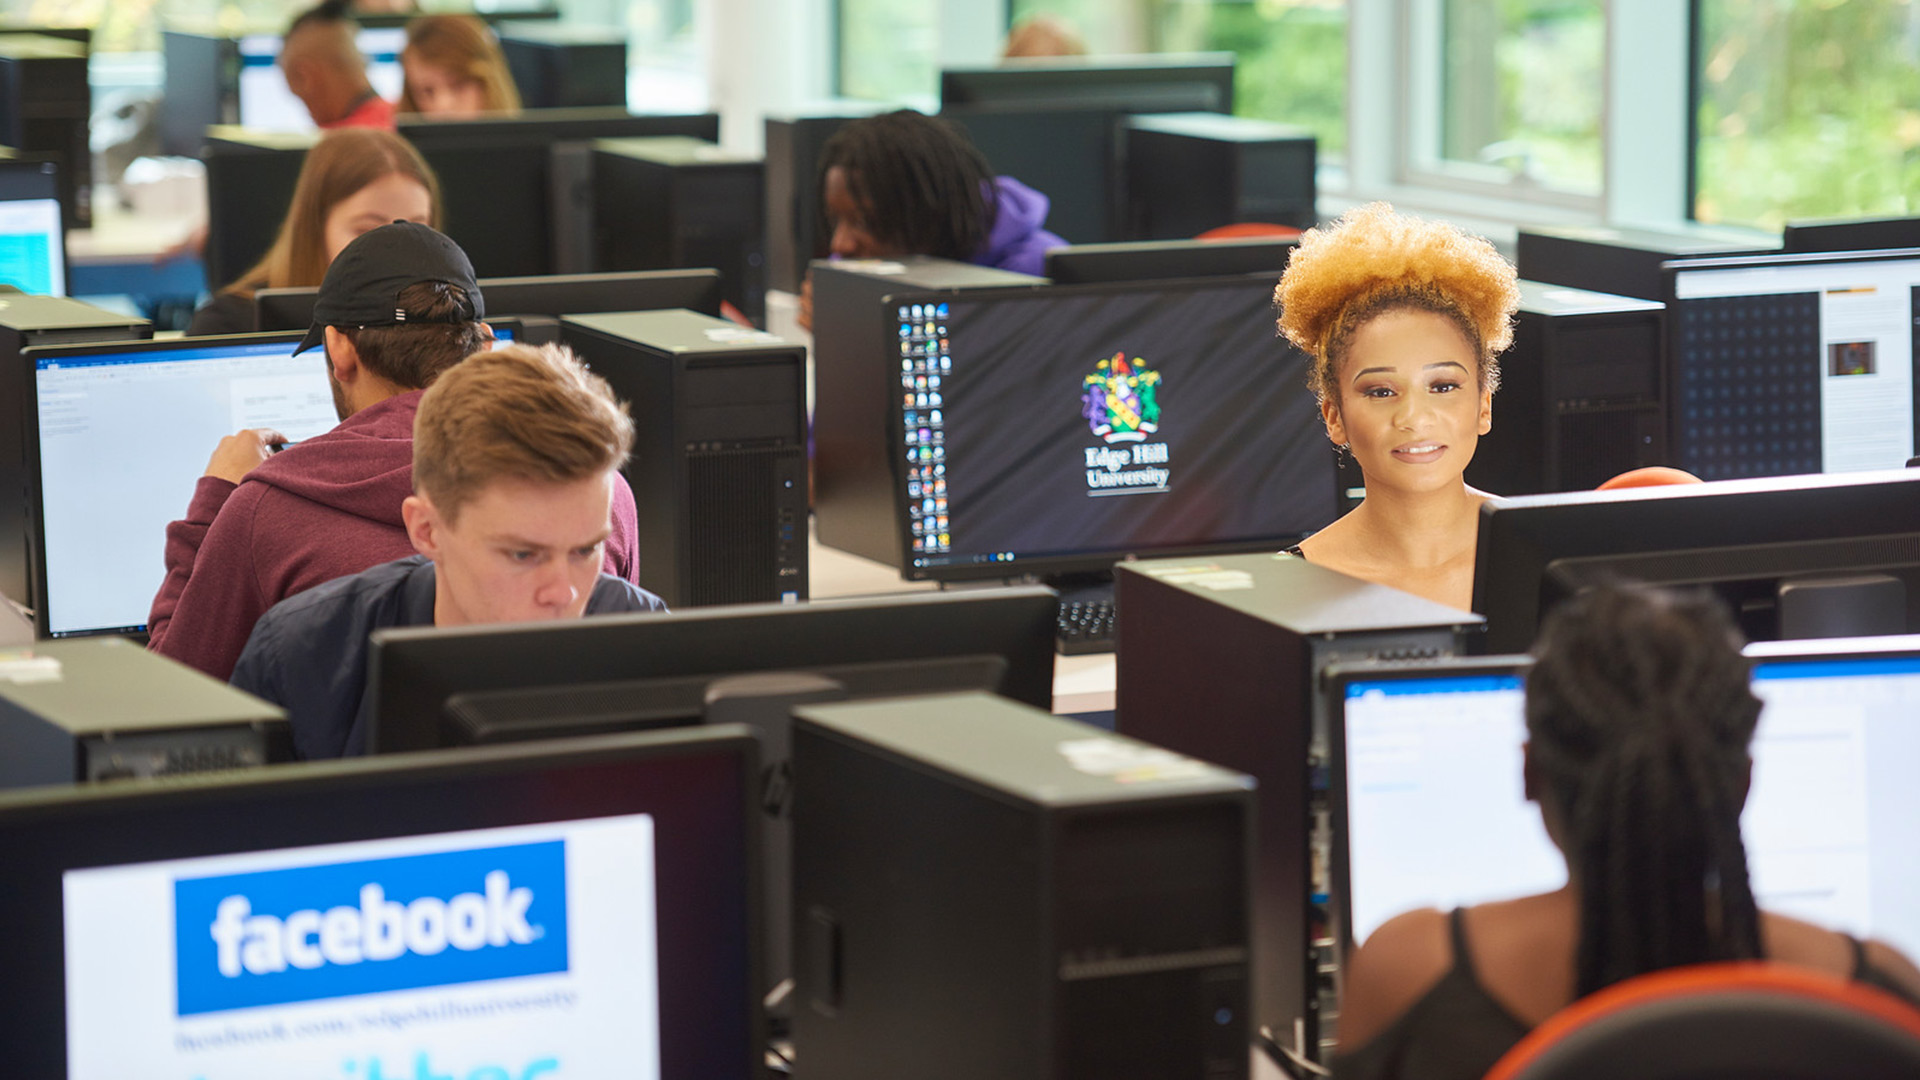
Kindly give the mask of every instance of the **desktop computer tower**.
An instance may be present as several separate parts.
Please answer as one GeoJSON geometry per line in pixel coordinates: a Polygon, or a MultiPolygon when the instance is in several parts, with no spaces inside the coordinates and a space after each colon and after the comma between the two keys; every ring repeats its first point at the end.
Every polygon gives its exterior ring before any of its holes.
{"type": "Polygon", "coordinates": [[[315,133],[261,131],[234,126],[218,125],[207,129],[200,154],[206,169],[208,206],[207,235],[202,261],[209,290],[222,289],[257,264],[271,247],[289,207],[307,151],[319,138],[315,133]]]}
{"type": "Polygon", "coordinates": [[[283,710],[120,637],[37,642],[30,653],[0,660],[0,788],[138,777],[161,777],[263,765],[292,759],[290,735],[283,710]]]}
{"type": "Polygon", "coordinates": [[[1661,230],[1586,226],[1545,227],[1536,226],[1520,229],[1516,246],[1516,265],[1521,279],[1653,301],[1663,300],[1662,263],[1675,259],[1768,253],[1778,249],[1778,241],[1768,241],[1761,233],[1707,228],[1661,230]]]}
{"type": "Polygon", "coordinates": [[[983,693],[797,706],[793,728],[794,1046],[805,1075],[826,1077],[1029,1080],[1226,1080],[1248,1076],[1248,883],[1253,791],[1246,777],[983,693]]]}
{"type": "Polygon", "coordinates": [[[1466,474],[1468,483],[1496,495],[1511,495],[1591,489],[1626,470],[1666,463],[1666,423],[1661,362],[1663,303],[1523,281],[1512,347],[1500,358],[1501,384],[1494,398],[1493,426],[1481,440],[1466,474]]]}
{"type": "Polygon", "coordinates": [[[638,507],[641,584],[675,607],[808,599],[805,348],[730,322],[681,309],[562,317],[561,336],[627,402],[635,427],[635,447],[624,471],[638,507]]]}
{"type": "Polygon", "coordinates": [[[17,293],[0,293],[0,388],[0,594],[23,604],[33,605],[28,537],[33,528],[28,508],[30,487],[25,456],[24,420],[27,395],[34,391],[33,368],[21,356],[22,350],[32,346],[149,339],[153,329],[146,320],[111,312],[74,299],[17,293]]]}
{"type": "Polygon", "coordinates": [[[1255,222],[1305,229],[1317,223],[1316,198],[1317,139],[1311,132],[1298,127],[1215,113],[1182,113],[1132,116],[1126,120],[1126,163],[1129,239],[1188,239],[1214,228],[1237,223],[1255,222]]]}
{"type": "Polygon", "coordinates": [[[541,22],[516,23],[498,28],[499,44],[526,109],[619,105],[627,105],[627,34],[620,29],[541,22]]]}
{"type": "Polygon", "coordinates": [[[926,256],[909,256],[894,260],[849,260],[814,264],[814,504],[816,533],[822,543],[896,567],[901,566],[901,520],[896,501],[888,407],[899,379],[898,321],[884,302],[888,296],[917,291],[1045,284],[1044,278],[926,256]]]}
{"type": "Polygon", "coordinates": [[[594,219],[597,236],[595,269],[601,271],[712,267],[721,272],[727,300],[756,322],[763,318],[765,285],[763,211],[764,165],[760,158],[739,154],[703,140],[681,136],[596,140],[593,158],[594,219]]]}
{"type": "Polygon", "coordinates": [[[875,104],[851,101],[830,103],[804,113],[767,116],[765,123],[765,180],[768,287],[798,295],[811,259],[827,257],[831,237],[821,203],[819,164],[823,146],[846,122],[879,112],[875,104]]]}
{"type": "Polygon", "coordinates": [[[58,178],[64,223],[69,230],[91,226],[92,158],[89,130],[91,107],[87,45],[67,38],[38,34],[0,34],[0,144],[26,152],[56,155],[60,169],[58,178]]]}
{"type": "Polygon", "coordinates": [[[1327,710],[1318,693],[1319,673],[1331,662],[1452,656],[1463,651],[1465,634],[1483,624],[1483,618],[1280,553],[1127,561],[1116,566],[1115,602],[1118,615],[1117,732],[1256,777],[1257,783],[1253,1024],[1270,1026],[1280,1041],[1317,1056],[1322,1014],[1335,1008],[1332,988],[1320,978],[1325,920],[1315,912],[1312,895],[1325,892],[1325,865],[1314,835],[1324,836],[1327,710]]]}

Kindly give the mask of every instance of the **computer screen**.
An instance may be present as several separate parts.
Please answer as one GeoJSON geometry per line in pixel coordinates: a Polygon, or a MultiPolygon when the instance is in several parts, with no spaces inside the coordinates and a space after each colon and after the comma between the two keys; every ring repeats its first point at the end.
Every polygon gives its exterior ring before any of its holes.
{"type": "Polygon", "coordinates": [[[1335,461],[1313,396],[1305,384],[1305,358],[1275,335],[1272,275],[1111,286],[1057,286],[893,296],[900,354],[895,472],[904,572],[914,578],[1006,577],[1025,572],[1102,571],[1129,554],[1278,549],[1331,522],[1337,514],[1335,461]]]}
{"type": "Polygon", "coordinates": [[[369,664],[368,693],[374,705],[368,740],[370,752],[379,753],[554,735],[702,722],[713,683],[731,676],[770,671],[825,674],[853,697],[967,689],[989,690],[1043,708],[1051,706],[1056,595],[1044,587],[1026,586],[790,604],[746,604],[521,626],[398,629],[375,632],[369,664]]]}
{"type": "MultiPolygon", "coordinates": [[[[267,131],[310,131],[315,125],[305,105],[291,92],[277,63],[283,40],[278,34],[257,34],[240,37],[238,45],[240,68],[238,84],[240,126],[267,131]]],[[[404,75],[398,57],[406,42],[405,28],[395,27],[360,28],[355,40],[366,59],[366,76],[377,94],[394,101],[401,93],[404,75]]]]}
{"type": "Polygon", "coordinates": [[[1920,382],[1915,379],[1915,326],[1920,313],[1920,249],[1679,261],[1666,264],[1669,402],[1673,464],[1707,480],[1902,467],[1915,453],[1916,414],[1920,414],[1920,382]]]}
{"type": "Polygon", "coordinates": [[[58,194],[58,166],[51,161],[0,160],[0,283],[37,295],[66,296],[65,236],[58,194]]]}
{"type": "Polygon", "coordinates": [[[185,783],[89,785],[0,797],[0,862],[8,868],[0,915],[15,936],[0,989],[0,1036],[11,1075],[103,1080],[159,1075],[224,1080],[270,1076],[425,1077],[635,1076],[672,1080],[757,1077],[757,770],[750,734],[735,726],[616,737],[371,761],[279,766],[185,783]]]}
{"type": "MultiPolygon", "coordinates": [[[[1412,908],[1458,906],[1552,890],[1566,881],[1565,864],[1522,791],[1525,659],[1490,660],[1450,670],[1406,665],[1377,672],[1344,672],[1336,680],[1336,813],[1343,815],[1345,843],[1334,843],[1345,862],[1351,941],[1362,941],[1389,917],[1412,908]]],[[[1752,683],[1764,706],[1752,747],[1753,781],[1741,823],[1754,891],[1762,908],[1893,944],[1910,953],[1920,950],[1920,861],[1913,857],[1911,822],[1920,821],[1920,789],[1911,784],[1910,763],[1920,759],[1920,638],[1786,647],[1759,658],[1752,683]]]]}
{"type": "MultiPolygon", "coordinates": [[[[1883,575],[1903,582],[1905,610],[1900,632],[1920,632],[1920,470],[1730,480],[1652,488],[1528,495],[1490,501],[1481,507],[1472,608],[1488,618],[1483,652],[1518,653],[1530,648],[1541,618],[1562,600],[1596,584],[1619,581],[1711,587],[1729,603],[1749,640],[1834,635],[1830,627],[1811,634],[1793,625],[1781,600],[1785,587],[1847,575],[1883,575]]],[[[1848,633],[1895,631],[1878,627],[1848,633]]]]}
{"type": "Polygon", "coordinates": [[[54,636],[142,630],[164,575],[163,554],[166,524],[181,517],[219,439],[245,428],[272,427],[295,443],[330,430],[339,420],[322,358],[290,355],[300,335],[291,333],[31,349],[34,415],[27,428],[37,527],[35,559],[41,632],[54,636]]]}

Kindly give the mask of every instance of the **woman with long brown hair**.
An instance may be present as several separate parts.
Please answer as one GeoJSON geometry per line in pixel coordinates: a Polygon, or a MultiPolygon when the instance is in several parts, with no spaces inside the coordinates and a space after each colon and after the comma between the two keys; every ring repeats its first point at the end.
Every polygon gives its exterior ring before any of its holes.
{"type": "Polygon", "coordinates": [[[440,227],[440,198],[438,180],[413,146],[389,131],[356,128],[328,132],[308,151],[288,213],[266,257],[227,286],[195,314],[188,335],[250,332],[254,329],[253,296],[258,288],[318,287],[333,257],[357,236],[399,219],[440,227]]]}
{"type": "Polygon", "coordinates": [[[399,56],[405,81],[396,109],[403,114],[418,114],[434,119],[463,119],[485,114],[516,114],[521,108],[520,97],[498,42],[492,30],[478,17],[457,15],[429,15],[412,20],[407,27],[407,43],[399,56]]]}

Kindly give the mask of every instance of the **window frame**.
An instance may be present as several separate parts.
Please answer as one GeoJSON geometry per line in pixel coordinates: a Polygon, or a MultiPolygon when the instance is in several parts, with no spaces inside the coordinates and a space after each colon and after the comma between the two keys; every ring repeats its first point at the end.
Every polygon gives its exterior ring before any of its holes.
{"type": "MultiPolygon", "coordinates": [[[[1343,161],[1323,161],[1320,179],[1322,215],[1330,216],[1359,203],[1383,198],[1411,211],[1448,217],[1508,243],[1520,226],[1561,224],[1616,225],[1671,229],[1691,227],[1695,176],[1693,93],[1699,0],[1605,0],[1601,116],[1602,180],[1598,195],[1559,191],[1526,181],[1490,180],[1469,164],[1463,172],[1422,168],[1413,139],[1432,136],[1439,119],[1437,99],[1423,119],[1414,120],[1417,63],[1433,78],[1443,63],[1437,0],[1347,0],[1348,33],[1347,96],[1348,147],[1343,161]],[[1424,30],[1413,25],[1415,10],[1424,4],[1433,14],[1424,30]]],[[[955,62],[1003,36],[1011,22],[1008,0],[941,0],[941,62],[955,62]],[[957,31],[965,39],[951,47],[945,38],[957,31]]],[[[832,69],[836,86],[839,78],[837,57],[832,69]]]]}

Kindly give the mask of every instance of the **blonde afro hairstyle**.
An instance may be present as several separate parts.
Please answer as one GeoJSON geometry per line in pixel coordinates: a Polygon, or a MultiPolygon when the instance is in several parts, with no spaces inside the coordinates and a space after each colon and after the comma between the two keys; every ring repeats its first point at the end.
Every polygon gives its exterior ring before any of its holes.
{"type": "Polygon", "coordinates": [[[1497,357],[1512,343],[1512,319],[1520,299],[1516,271],[1487,240],[1465,233],[1453,225],[1396,214],[1387,203],[1374,203],[1351,210],[1329,226],[1308,230],[1302,237],[1275,292],[1281,334],[1312,358],[1308,385],[1322,401],[1337,391],[1336,366],[1354,332],[1377,314],[1407,308],[1432,311],[1453,321],[1479,353],[1479,382],[1491,390],[1499,383],[1497,357]]]}

